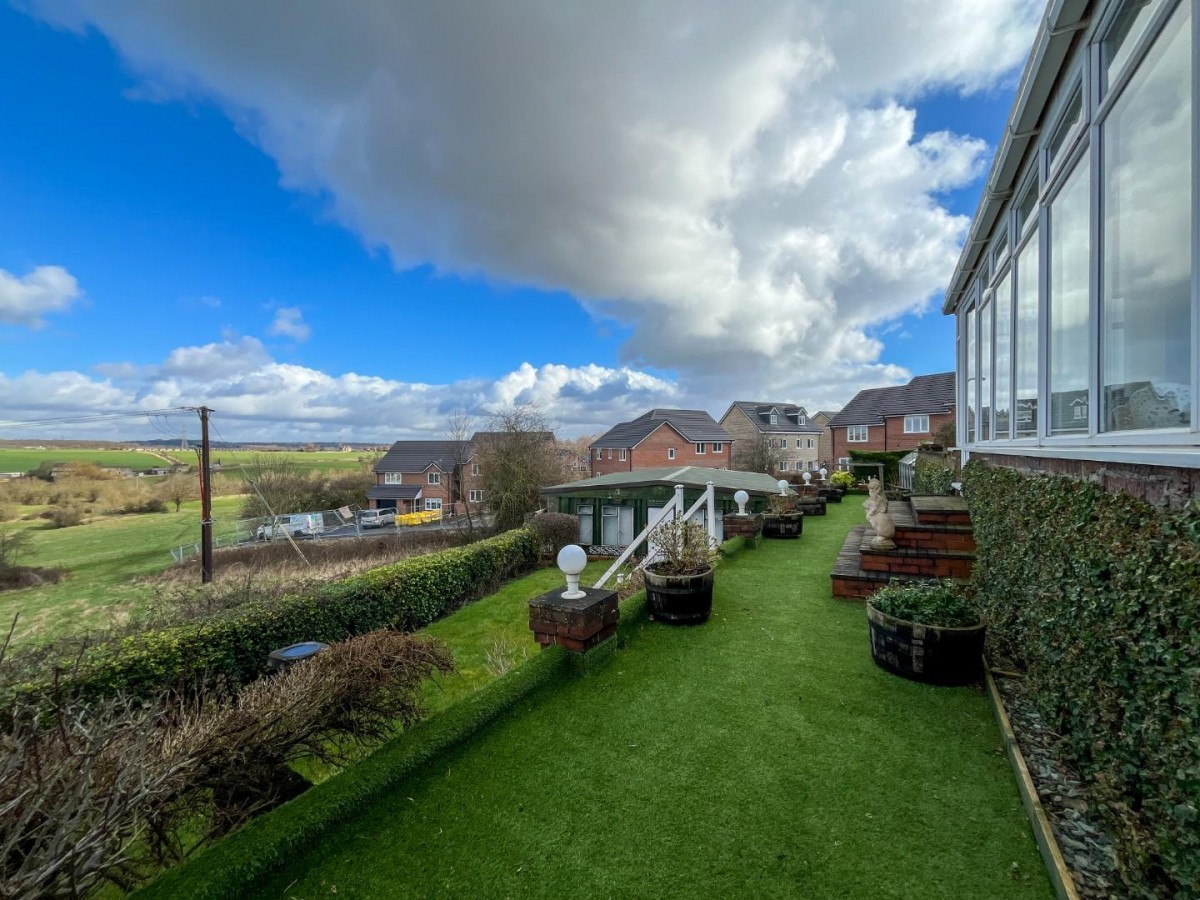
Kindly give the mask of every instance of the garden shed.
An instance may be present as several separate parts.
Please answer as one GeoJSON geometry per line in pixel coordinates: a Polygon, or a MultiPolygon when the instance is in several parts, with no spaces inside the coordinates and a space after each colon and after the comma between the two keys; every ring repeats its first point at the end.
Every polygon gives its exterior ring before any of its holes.
{"type": "MultiPolygon", "coordinates": [[[[779,491],[777,480],[767,474],[702,467],[685,466],[648,469],[614,473],[542,489],[550,510],[577,516],[579,520],[579,543],[595,555],[616,555],[635,538],[648,523],[651,514],[664,506],[673,494],[676,484],[684,487],[685,502],[690,505],[699,498],[709,481],[714,482],[717,538],[723,539],[723,518],[726,513],[737,513],[734,493],[743,489],[749,496],[747,512],[762,512],[766,510],[768,496],[779,491]]],[[[703,508],[693,517],[705,524],[705,512],[703,508]]]]}

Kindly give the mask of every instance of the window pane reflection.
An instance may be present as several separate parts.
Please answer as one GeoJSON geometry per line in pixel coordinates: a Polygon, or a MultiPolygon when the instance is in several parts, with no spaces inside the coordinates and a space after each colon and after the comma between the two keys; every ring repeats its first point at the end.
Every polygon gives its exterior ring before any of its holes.
{"type": "Polygon", "coordinates": [[[1086,431],[1088,427],[1089,305],[1090,266],[1089,253],[1089,207],[1090,155],[1085,153],[1050,206],[1049,227],[1049,336],[1050,430],[1052,434],[1086,431]]]}
{"type": "Polygon", "coordinates": [[[1116,430],[1187,426],[1190,422],[1190,389],[1192,376],[1190,290],[1191,250],[1191,102],[1190,3],[1179,7],[1113,109],[1104,126],[1104,145],[1102,343],[1103,429],[1116,430]]]}
{"type": "Polygon", "coordinates": [[[1038,266],[1039,254],[1036,230],[1018,256],[1016,275],[1016,330],[1013,343],[1015,356],[1015,404],[1014,431],[1016,436],[1036,435],[1038,382],[1038,266]]]}
{"type": "Polygon", "coordinates": [[[967,375],[965,388],[967,411],[967,421],[966,425],[968,442],[975,442],[975,425],[976,399],[978,387],[976,352],[976,314],[974,308],[967,312],[965,320],[966,336],[966,371],[967,375]]]}
{"type": "Polygon", "coordinates": [[[982,368],[980,383],[981,390],[980,397],[979,440],[985,441],[990,439],[990,424],[991,402],[990,397],[992,385],[992,380],[985,374],[990,370],[991,350],[991,304],[985,301],[981,308],[979,316],[979,326],[980,356],[982,368]]]}
{"type": "Polygon", "coordinates": [[[995,355],[994,386],[994,438],[1005,439],[1009,437],[1011,401],[1011,315],[1012,309],[1011,284],[1011,273],[1006,273],[997,286],[994,299],[995,313],[994,331],[995,355]]]}

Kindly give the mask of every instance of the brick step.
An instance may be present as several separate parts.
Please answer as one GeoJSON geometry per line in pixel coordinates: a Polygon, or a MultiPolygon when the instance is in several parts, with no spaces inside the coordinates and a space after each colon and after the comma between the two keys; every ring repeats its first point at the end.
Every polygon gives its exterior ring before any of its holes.
{"type": "Polygon", "coordinates": [[[923,525],[957,525],[970,526],[970,515],[965,501],[962,497],[933,495],[912,495],[908,501],[915,523],[923,525]]]}
{"type": "Polygon", "coordinates": [[[973,553],[976,548],[971,525],[953,524],[937,524],[917,523],[913,509],[908,501],[890,501],[888,511],[896,527],[895,542],[899,547],[967,553],[973,553]]]}
{"type": "Polygon", "coordinates": [[[927,551],[915,551],[910,549],[876,550],[867,546],[865,541],[860,550],[859,566],[862,571],[897,576],[911,576],[915,578],[953,578],[964,579],[969,577],[974,563],[974,555],[927,551]]]}
{"type": "Polygon", "coordinates": [[[944,576],[903,572],[874,571],[863,567],[862,545],[874,537],[873,531],[865,524],[851,529],[840,552],[830,577],[833,597],[841,599],[864,599],[889,582],[910,582],[927,580],[931,577],[948,577],[959,579],[967,576],[944,576]]]}

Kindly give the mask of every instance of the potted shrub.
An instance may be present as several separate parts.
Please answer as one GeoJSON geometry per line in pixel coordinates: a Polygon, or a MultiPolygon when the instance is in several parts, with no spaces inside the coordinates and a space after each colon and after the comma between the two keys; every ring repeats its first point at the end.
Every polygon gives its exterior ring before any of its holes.
{"type": "Polygon", "coordinates": [[[943,685],[962,685],[981,679],[985,626],[977,607],[961,586],[953,582],[927,581],[903,584],[892,583],[873,594],[867,602],[872,657],[877,664],[891,672],[914,680],[943,685]]]}
{"type": "Polygon", "coordinates": [[[854,477],[849,471],[838,471],[832,473],[828,479],[830,486],[838,490],[844,495],[854,484],[854,477]]]}
{"type": "Polygon", "coordinates": [[[654,561],[643,569],[647,599],[653,619],[673,624],[698,624],[707,620],[711,614],[716,548],[710,543],[707,531],[701,524],[676,518],[659,526],[652,534],[652,542],[657,551],[654,561]]]}
{"type": "Polygon", "coordinates": [[[769,538],[793,539],[801,536],[803,528],[803,513],[796,508],[797,496],[789,492],[787,495],[773,494],[768,498],[768,512],[764,515],[763,536],[769,538]]]}

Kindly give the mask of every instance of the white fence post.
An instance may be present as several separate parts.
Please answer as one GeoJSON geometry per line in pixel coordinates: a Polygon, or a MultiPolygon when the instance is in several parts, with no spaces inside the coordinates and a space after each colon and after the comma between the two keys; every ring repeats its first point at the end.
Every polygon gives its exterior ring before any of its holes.
{"type": "Polygon", "coordinates": [[[707,529],[710,546],[716,546],[715,497],[715,483],[708,480],[706,490],[706,507],[707,529]]]}

